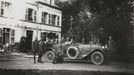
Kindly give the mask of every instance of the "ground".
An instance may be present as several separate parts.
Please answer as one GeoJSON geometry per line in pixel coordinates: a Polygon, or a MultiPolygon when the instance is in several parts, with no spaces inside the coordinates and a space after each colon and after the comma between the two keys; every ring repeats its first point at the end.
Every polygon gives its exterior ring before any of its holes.
{"type": "MultiPolygon", "coordinates": [[[[130,75],[128,74],[133,75],[134,73],[134,64],[130,63],[132,64],[117,62],[111,62],[108,64],[106,64],[98,66],[91,63],[90,62],[80,61],[75,60],[73,61],[67,60],[63,62],[65,63],[59,64],[54,64],[47,62],[42,63],[38,63],[34,64],[33,61],[33,57],[30,55],[29,55],[22,53],[12,53],[5,55],[1,54],[0,57],[0,74],[4,74],[5,75],[5,70],[20,70],[20,72],[18,73],[22,72],[21,70],[26,70],[24,71],[33,70],[31,71],[35,70],[39,70],[32,73],[36,72],[40,72],[41,73],[45,71],[54,71],[50,73],[52,74],[51,75],[57,75],[57,74],[53,74],[52,73],[57,71],[57,73],[59,73],[58,71],[62,72],[62,74],[58,74],[59,75],[62,75],[64,71],[74,71],[71,73],[75,72],[78,73],[79,71],[79,75],[81,75],[80,72],[84,72],[85,73],[88,72],[94,72],[96,73],[91,75],[99,75],[101,73],[105,72],[109,74],[109,73],[118,73],[120,74],[119,75],[120,75],[124,74],[125,75],[130,75]],[[85,72],[83,71],[87,71],[85,72]],[[97,72],[101,72],[99,73],[97,72]],[[97,73],[99,74],[96,74],[97,73]]],[[[111,74],[109,75],[118,75],[118,74],[111,74]]],[[[12,75],[11,72],[10,75],[12,75]]],[[[7,73],[6,75],[8,75],[7,73]]]]}

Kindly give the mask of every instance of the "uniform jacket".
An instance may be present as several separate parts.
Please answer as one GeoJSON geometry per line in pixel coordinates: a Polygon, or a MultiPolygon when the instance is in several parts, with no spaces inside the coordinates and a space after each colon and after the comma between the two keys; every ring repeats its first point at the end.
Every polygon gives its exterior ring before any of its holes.
{"type": "Polygon", "coordinates": [[[37,51],[39,48],[39,41],[38,40],[34,40],[32,44],[32,49],[37,51]]]}

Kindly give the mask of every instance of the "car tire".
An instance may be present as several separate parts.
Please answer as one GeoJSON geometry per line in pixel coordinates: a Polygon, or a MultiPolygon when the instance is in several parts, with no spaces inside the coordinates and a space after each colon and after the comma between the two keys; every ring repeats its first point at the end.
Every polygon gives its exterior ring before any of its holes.
{"type": "Polygon", "coordinates": [[[68,57],[71,59],[76,59],[79,55],[79,49],[78,48],[74,46],[70,46],[67,50],[67,52],[66,52],[68,57]],[[74,53],[74,54],[73,55],[73,53],[74,53]]]}
{"type": "Polygon", "coordinates": [[[99,51],[96,51],[92,53],[91,58],[91,62],[96,65],[100,65],[104,63],[104,57],[103,53],[99,51]]]}
{"type": "Polygon", "coordinates": [[[45,60],[45,61],[50,62],[52,63],[55,56],[55,53],[52,51],[47,51],[44,56],[45,60]]]}

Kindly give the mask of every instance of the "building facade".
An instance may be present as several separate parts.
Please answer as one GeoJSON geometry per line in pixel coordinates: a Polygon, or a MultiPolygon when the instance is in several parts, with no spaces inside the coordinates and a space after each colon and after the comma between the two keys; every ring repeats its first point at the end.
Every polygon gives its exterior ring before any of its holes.
{"type": "Polygon", "coordinates": [[[57,0],[0,0],[0,43],[3,44],[8,43],[12,43],[19,42],[21,37],[24,36],[24,38],[25,36],[30,49],[31,44],[35,37],[38,37],[39,40],[43,34],[48,35],[48,34],[52,34],[54,35],[53,37],[58,41],[56,42],[60,41],[61,37],[61,27],[62,11],[56,6],[55,1],[57,0]]]}

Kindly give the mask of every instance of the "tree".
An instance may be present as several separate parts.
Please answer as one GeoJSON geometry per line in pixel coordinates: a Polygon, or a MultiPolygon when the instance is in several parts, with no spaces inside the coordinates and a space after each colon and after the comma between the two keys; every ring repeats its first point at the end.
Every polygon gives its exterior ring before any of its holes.
{"type": "MultiPolygon", "coordinates": [[[[67,25],[69,30],[69,21],[65,21],[69,19],[70,18],[66,19],[69,16],[67,15],[73,16],[74,20],[73,21],[73,28],[75,32],[79,35],[82,35],[81,38],[84,37],[88,37],[90,33],[92,33],[97,37],[100,39],[104,40],[105,39],[109,36],[112,36],[114,40],[119,44],[117,45],[125,45],[126,35],[129,30],[130,26],[131,17],[131,13],[133,12],[132,4],[133,0],[78,0],[74,2],[70,3],[71,1],[69,0],[65,2],[65,5],[64,2],[62,6],[63,12],[64,17],[66,14],[65,20],[63,23],[63,31],[67,25]],[[91,13],[90,15],[89,17],[89,13],[91,13]]],[[[66,34],[66,31],[65,32],[66,34]]]]}

